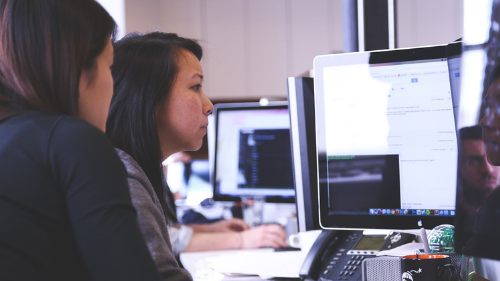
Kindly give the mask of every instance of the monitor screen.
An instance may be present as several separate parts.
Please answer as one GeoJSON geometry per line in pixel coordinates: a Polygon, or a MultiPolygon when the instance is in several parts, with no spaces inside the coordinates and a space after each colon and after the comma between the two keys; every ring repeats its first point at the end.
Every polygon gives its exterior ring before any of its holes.
{"type": "Polygon", "coordinates": [[[413,229],[423,227],[429,229],[441,224],[453,224],[455,212],[457,145],[453,103],[445,45],[427,47],[320,56],[314,59],[316,107],[316,121],[318,157],[320,224],[324,228],[371,229],[413,229]]]}
{"type": "Polygon", "coordinates": [[[290,77],[287,79],[288,89],[288,96],[290,115],[290,125],[292,150],[293,176],[296,197],[298,228],[300,232],[311,230],[320,229],[318,215],[317,171],[314,103],[314,82],[312,77],[290,77]]]}
{"type": "Polygon", "coordinates": [[[219,201],[239,201],[241,195],[264,195],[267,202],[294,202],[295,194],[293,184],[290,139],[290,124],[288,106],[286,102],[283,103],[272,103],[266,106],[262,106],[257,103],[216,104],[214,109],[215,133],[215,143],[213,176],[214,200],[219,201]]]}

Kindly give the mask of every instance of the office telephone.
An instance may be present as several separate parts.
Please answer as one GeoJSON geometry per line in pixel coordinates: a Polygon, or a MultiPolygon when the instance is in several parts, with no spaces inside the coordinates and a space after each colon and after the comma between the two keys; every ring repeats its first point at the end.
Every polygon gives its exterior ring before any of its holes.
{"type": "Polygon", "coordinates": [[[345,230],[323,230],[311,247],[307,255],[299,272],[299,276],[304,280],[334,281],[341,280],[362,280],[361,266],[364,259],[375,257],[379,251],[391,249],[404,244],[412,242],[416,238],[415,235],[402,233],[392,233],[387,237],[384,235],[363,235],[363,231],[345,230]]]}

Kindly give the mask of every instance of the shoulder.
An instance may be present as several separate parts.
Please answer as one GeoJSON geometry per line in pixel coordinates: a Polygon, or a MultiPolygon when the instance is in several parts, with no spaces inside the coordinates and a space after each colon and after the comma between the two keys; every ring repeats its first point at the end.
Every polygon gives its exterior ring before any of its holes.
{"type": "Polygon", "coordinates": [[[134,158],[124,151],[117,148],[115,148],[119,158],[125,167],[127,173],[127,177],[130,191],[134,205],[140,201],[142,202],[143,200],[152,201],[150,200],[156,201],[156,195],[152,186],[146,174],[134,158]]]}
{"type": "Polygon", "coordinates": [[[105,146],[106,151],[112,149],[111,144],[105,134],[95,127],[79,118],[46,111],[28,111],[11,116],[5,119],[0,123],[0,127],[2,134],[8,136],[13,142],[17,141],[20,146],[30,144],[48,153],[60,151],[67,152],[76,152],[82,149],[85,150],[92,148],[105,146]]]}
{"type": "Polygon", "coordinates": [[[6,122],[15,127],[21,132],[28,132],[32,135],[43,136],[44,134],[49,142],[55,141],[57,143],[64,142],[66,146],[91,141],[93,145],[96,142],[103,142],[110,143],[104,133],[94,126],[79,118],[48,111],[30,111],[13,116],[6,122]]]}
{"type": "Polygon", "coordinates": [[[16,128],[16,132],[29,131],[32,133],[49,133],[60,130],[73,133],[86,132],[103,133],[93,126],[86,122],[76,117],[69,116],[47,111],[30,111],[11,116],[5,119],[2,125],[8,127],[16,128]]]}
{"type": "Polygon", "coordinates": [[[9,117],[4,121],[10,122],[17,125],[32,126],[38,126],[42,128],[50,128],[59,124],[65,124],[80,125],[81,127],[85,127],[92,128],[98,131],[98,129],[86,122],[79,118],[71,116],[48,111],[29,111],[21,113],[9,117]]]}
{"type": "Polygon", "coordinates": [[[124,151],[117,148],[115,148],[116,151],[119,157],[126,169],[128,177],[137,179],[141,181],[145,181],[149,182],[145,173],[143,170],[134,158],[124,151]]]}
{"type": "Polygon", "coordinates": [[[1,135],[5,132],[11,147],[16,150],[31,156],[28,162],[34,162],[39,167],[43,167],[51,176],[55,183],[68,191],[84,190],[88,188],[100,189],[102,186],[106,186],[106,191],[120,193],[114,197],[122,196],[130,201],[126,183],[125,171],[110,141],[102,131],[79,118],[45,111],[31,111],[12,116],[4,122],[0,123],[1,135]]]}
{"type": "MultiPolygon", "coordinates": [[[[78,159],[98,159],[115,162],[115,159],[118,160],[112,144],[108,137],[99,129],[79,118],[70,116],[60,115],[52,122],[47,135],[47,150],[51,155],[55,155],[63,153],[72,155],[78,159]]],[[[36,122],[44,122],[43,118],[39,118],[36,122]]]]}
{"type": "Polygon", "coordinates": [[[66,138],[71,138],[80,140],[84,141],[88,141],[93,139],[97,141],[104,141],[110,144],[110,142],[106,135],[100,130],[94,126],[81,119],[76,117],[60,115],[54,123],[51,132],[52,136],[63,136],[66,138]]]}
{"type": "MultiPolygon", "coordinates": [[[[151,223],[152,221],[163,222],[158,224],[164,224],[165,220],[163,209],[151,183],[144,172],[135,159],[125,152],[117,148],[115,148],[119,157],[126,169],[128,185],[132,201],[132,203],[137,211],[138,219],[140,225],[145,222],[151,223]]],[[[143,225],[140,229],[144,229],[143,225]]]]}

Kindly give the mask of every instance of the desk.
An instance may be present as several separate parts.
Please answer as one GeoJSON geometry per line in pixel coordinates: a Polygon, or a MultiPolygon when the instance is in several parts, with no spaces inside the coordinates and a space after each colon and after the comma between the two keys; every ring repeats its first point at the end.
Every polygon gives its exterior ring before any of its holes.
{"type": "MultiPolygon", "coordinates": [[[[180,253],[180,259],[182,264],[191,274],[195,281],[258,281],[267,280],[255,275],[229,274],[223,274],[212,269],[217,268],[223,271],[225,267],[237,267],[240,271],[254,272],[261,269],[259,263],[266,263],[266,259],[272,260],[272,264],[276,265],[276,269],[281,270],[287,268],[291,268],[297,271],[297,275],[303,260],[301,251],[291,252],[274,252],[274,250],[269,248],[262,248],[264,249],[212,251],[185,253],[180,253]],[[248,266],[241,261],[245,261],[252,264],[248,266]],[[286,262],[287,266],[282,265],[286,262]]],[[[298,280],[298,278],[291,278],[288,280],[298,280]]]]}

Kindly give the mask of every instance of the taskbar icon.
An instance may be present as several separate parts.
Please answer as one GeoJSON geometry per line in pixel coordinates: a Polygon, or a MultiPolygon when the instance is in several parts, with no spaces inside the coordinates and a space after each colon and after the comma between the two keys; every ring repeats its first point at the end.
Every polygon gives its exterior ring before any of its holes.
{"type": "Polygon", "coordinates": [[[404,215],[409,216],[413,215],[422,216],[452,216],[456,215],[454,210],[434,209],[390,209],[374,208],[370,208],[369,210],[369,214],[372,215],[404,215]]]}

